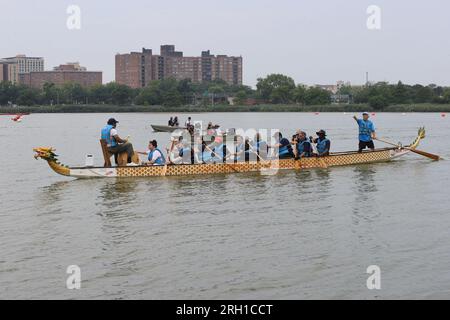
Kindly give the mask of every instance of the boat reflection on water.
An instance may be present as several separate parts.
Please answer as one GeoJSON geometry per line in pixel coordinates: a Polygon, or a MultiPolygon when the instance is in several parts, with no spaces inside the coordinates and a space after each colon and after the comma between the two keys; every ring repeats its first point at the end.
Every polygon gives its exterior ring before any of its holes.
{"type": "Polygon", "coordinates": [[[353,172],[354,174],[353,178],[354,184],[351,189],[354,196],[352,208],[353,213],[352,218],[354,225],[360,225],[363,220],[369,223],[369,224],[377,219],[381,213],[377,207],[378,200],[375,197],[379,190],[378,189],[375,177],[377,173],[376,165],[362,165],[354,168],[353,172]]]}
{"type": "Polygon", "coordinates": [[[129,206],[136,202],[137,198],[137,194],[136,190],[139,185],[139,180],[126,178],[124,179],[114,179],[98,182],[101,186],[97,186],[100,192],[98,198],[102,203],[98,203],[103,207],[102,213],[109,215],[115,212],[120,212],[122,208],[129,208],[129,206]]]}

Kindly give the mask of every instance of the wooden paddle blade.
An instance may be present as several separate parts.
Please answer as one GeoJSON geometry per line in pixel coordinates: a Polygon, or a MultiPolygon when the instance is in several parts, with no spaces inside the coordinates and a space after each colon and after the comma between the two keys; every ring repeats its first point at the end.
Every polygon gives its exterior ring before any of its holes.
{"type": "Polygon", "coordinates": [[[435,161],[439,161],[441,156],[433,154],[426,152],[415,149],[411,149],[409,148],[407,149],[413,152],[429,158],[435,161]]]}

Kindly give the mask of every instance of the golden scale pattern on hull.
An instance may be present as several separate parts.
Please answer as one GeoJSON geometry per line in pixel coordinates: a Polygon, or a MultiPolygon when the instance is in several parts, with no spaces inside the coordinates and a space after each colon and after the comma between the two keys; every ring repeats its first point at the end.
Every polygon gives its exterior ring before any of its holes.
{"type": "Polygon", "coordinates": [[[366,163],[388,161],[392,159],[394,150],[387,149],[373,152],[354,153],[339,155],[333,155],[321,158],[304,158],[301,160],[288,159],[275,161],[259,162],[254,161],[248,162],[224,164],[209,164],[187,165],[154,166],[124,167],[117,167],[117,177],[140,177],[163,176],[203,175],[208,174],[247,172],[254,172],[266,169],[295,170],[318,168],[322,168],[334,166],[341,166],[366,163]]]}

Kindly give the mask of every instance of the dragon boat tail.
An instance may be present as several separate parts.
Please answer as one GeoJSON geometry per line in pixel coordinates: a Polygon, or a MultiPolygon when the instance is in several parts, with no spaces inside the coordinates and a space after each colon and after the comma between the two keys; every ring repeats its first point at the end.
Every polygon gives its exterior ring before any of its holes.
{"type": "Polygon", "coordinates": [[[32,149],[36,152],[35,158],[45,160],[54,171],[60,175],[78,178],[95,178],[138,177],[179,176],[252,172],[266,172],[269,170],[302,170],[318,168],[324,168],[391,161],[411,152],[411,149],[416,149],[421,140],[425,138],[425,128],[420,128],[417,137],[411,145],[406,146],[398,145],[397,147],[378,149],[371,151],[367,151],[360,153],[354,151],[333,153],[325,157],[321,157],[303,158],[299,160],[289,159],[241,162],[233,163],[188,164],[181,164],[177,165],[173,164],[161,166],[142,166],[104,167],[69,167],[62,164],[58,161],[58,157],[52,147],[38,148],[32,149]]]}

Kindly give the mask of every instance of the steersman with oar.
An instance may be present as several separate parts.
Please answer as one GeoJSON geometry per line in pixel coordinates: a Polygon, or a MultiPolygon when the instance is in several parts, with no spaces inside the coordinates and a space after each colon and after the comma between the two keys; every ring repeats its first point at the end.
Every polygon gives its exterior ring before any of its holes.
{"type": "Polygon", "coordinates": [[[376,139],[376,134],[375,127],[372,121],[369,120],[369,113],[364,111],[363,115],[363,119],[359,119],[355,116],[353,117],[357,123],[359,127],[359,143],[358,152],[361,153],[364,149],[368,148],[372,151],[376,150],[375,149],[373,139],[376,139]]]}
{"type": "MultiPolygon", "coordinates": [[[[412,145],[414,146],[406,146],[404,147],[398,144],[393,143],[379,138],[374,138],[378,141],[394,146],[399,147],[399,148],[408,150],[415,153],[426,157],[431,159],[435,161],[438,161],[442,158],[438,155],[437,155],[422,151],[415,148],[415,144],[412,145]]],[[[425,129],[420,127],[419,132],[419,136],[421,139],[425,138],[425,129]]]]}

